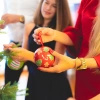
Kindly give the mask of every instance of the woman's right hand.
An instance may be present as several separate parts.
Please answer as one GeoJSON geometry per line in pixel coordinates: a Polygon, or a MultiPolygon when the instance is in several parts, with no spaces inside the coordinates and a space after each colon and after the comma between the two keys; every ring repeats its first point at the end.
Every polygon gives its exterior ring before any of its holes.
{"type": "Polygon", "coordinates": [[[4,44],[3,46],[5,47],[3,49],[5,50],[11,48],[12,48],[17,45],[12,42],[8,44],[4,44]]]}
{"type": "Polygon", "coordinates": [[[41,42],[46,43],[44,42],[49,42],[54,40],[56,36],[55,33],[56,30],[54,30],[50,28],[39,28],[35,30],[33,36],[34,40],[37,44],[41,44],[41,42]],[[42,38],[42,42],[41,40],[42,38]]]}
{"type": "Polygon", "coordinates": [[[11,56],[13,60],[24,61],[29,61],[27,60],[34,62],[34,53],[26,49],[19,47],[15,48],[9,48],[9,49],[14,55],[11,56]]]}

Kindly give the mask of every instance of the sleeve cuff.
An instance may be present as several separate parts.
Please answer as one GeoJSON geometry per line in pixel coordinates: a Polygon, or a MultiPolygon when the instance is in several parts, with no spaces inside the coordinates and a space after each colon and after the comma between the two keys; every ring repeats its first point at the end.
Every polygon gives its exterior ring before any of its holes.
{"type": "Polygon", "coordinates": [[[100,68],[100,54],[94,57],[94,58],[96,61],[99,68],[100,68]]]}

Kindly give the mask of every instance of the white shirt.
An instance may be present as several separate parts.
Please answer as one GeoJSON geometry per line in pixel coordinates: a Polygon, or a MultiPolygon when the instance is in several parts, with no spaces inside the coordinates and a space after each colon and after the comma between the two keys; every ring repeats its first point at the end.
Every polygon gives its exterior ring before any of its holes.
{"type": "Polygon", "coordinates": [[[8,29],[7,33],[9,37],[9,39],[13,41],[22,43],[23,38],[24,28],[26,23],[32,22],[33,20],[34,13],[38,5],[40,0],[3,0],[4,2],[4,13],[14,14],[23,15],[25,18],[25,24],[23,24],[19,22],[18,23],[10,24],[8,25],[8,29]]]}

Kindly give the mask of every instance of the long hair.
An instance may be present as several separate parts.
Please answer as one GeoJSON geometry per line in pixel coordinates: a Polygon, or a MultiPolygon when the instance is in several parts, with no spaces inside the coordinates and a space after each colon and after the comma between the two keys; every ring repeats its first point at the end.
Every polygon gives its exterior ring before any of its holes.
{"type": "MultiPolygon", "coordinates": [[[[60,31],[62,31],[65,27],[70,26],[72,26],[72,20],[69,7],[67,0],[56,0],[57,4],[56,6],[57,6],[56,10],[56,14],[55,15],[49,24],[48,27],[56,29],[60,31]]],[[[41,0],[39,5],[36,11],[34,18],[34,23],[41,26],[43,25],[44,19],[41,13],[41,7],[44,0],[41,0]]]]}
{"type": "Polygon", "coordinates": [[[96,17],[94,21],[94,25],[91,33],[89,44],[89,51],[87,55],[87,57],[92,57],[97,55],[100,54],[100,4],[99,4],[96,11],[96,17]]]}

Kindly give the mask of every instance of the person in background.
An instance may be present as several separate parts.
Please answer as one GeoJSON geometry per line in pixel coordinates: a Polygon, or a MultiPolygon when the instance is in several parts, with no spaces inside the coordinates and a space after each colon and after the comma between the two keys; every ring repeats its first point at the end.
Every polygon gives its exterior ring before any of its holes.
{"type": "MultiPolygon", "coordinates": [[[[25,28],[25,32],[23,40],[23,44],[22,47],[29,50],[29,51],[34,52],[41,46],[36,44],[33,39],[32,35],[34,34],[34,30],[38,28],[39,27],[48,27],[62,31],[65,27],[70,26],[72,26],[72,22],[69,8],[67,0],[41,0],[38,8],[37,8],[35,16],[32,23],[27,24],[25,28]],[[67,17],[62,17],[65,16],[67,17]]],[[[29,95],[27,96],[26,96],[25,100],[65,100],[72,96],[72,94],[70,86],[68,80],[66,76],[66,71],[59,74],[54,74],[42,72],[37,69],[38,68],[35,63],[29,61],[25,63],[28,66],[29,74],[27,86],[28,89],[29,87],[29,92],[28,90],[29,95]]],[[[53,49],[54,51],[54,49],[58,52],[62,54],[66,53],[65,52],[65,46],[58,42],[53,41],[51,42],[45,43],[44,46],[47,46],[53,49]],[[60,50],[58,49],[61,48],[60,50]]],[[[24,55],[26,55],[25,53],[24,55]]]]}
{"type": "MultiPolygon", "coordinates": [[[[5,28],[7,26],[8,28],[7,33],[11,43],[12,41],[13,43],[22,45],[23,36],[25,25],[26,24],[32,22],[35,10],[39,2],[39,0],[29,0],[31,1],[23,0],[8,0],[10,1],[6,0],[3,0],[4,4],[4,13],[1,18],[1,19],[5,21],[5,24],[1,26],[0,27],[1,28],[5,28]]],[[[5,84],[9,82],[10,80],[12,85],[15,81],[17,82],[18,81],[20,76],[23,69],[23,68],[17,71],[16,71],[9,69],[9,67],[7,65],[6,63],[5,68],[5,84]]]]}
{"type": "MultiPolygon", "coordinates": [[[[67,0],[41,0],[39,6],[36,11],[35,16],[32,23],[26,25],[24,37],[23,42],[23,48],[27,49],[33,52],[35,52],[40,46],[35,43],[32,36],[34,34],[34,30],[38,28],[39,27],[48,27],[59,30],[63,30],[66,26],[72,26],[72,22],[69,8],[67,0]],[[63,18],[63,16],[68,16],[65,18],[63,18]]],[[[72,97],[71,89],[67,78],[66,76],[66,72],[64,72],[60,74],[53,74],[42,72],[38,70],[36,64],[35,64],[31,62],[26,62],[27,67],[28,65],[29,74],[27,88],[29,88],[29,92],[28,90],[29,96],[26,96],[25,100],[65,100],[69,97],[72,97]]],[[[51,42],[45,43],[44,45],[56,50],[57,51],[62,54],[66,53],[65,52],[65,46],[60,44],[60,43],[53,41],[51,42]],[[59,48],[62,48],[60,51],[59,48]]]]}

